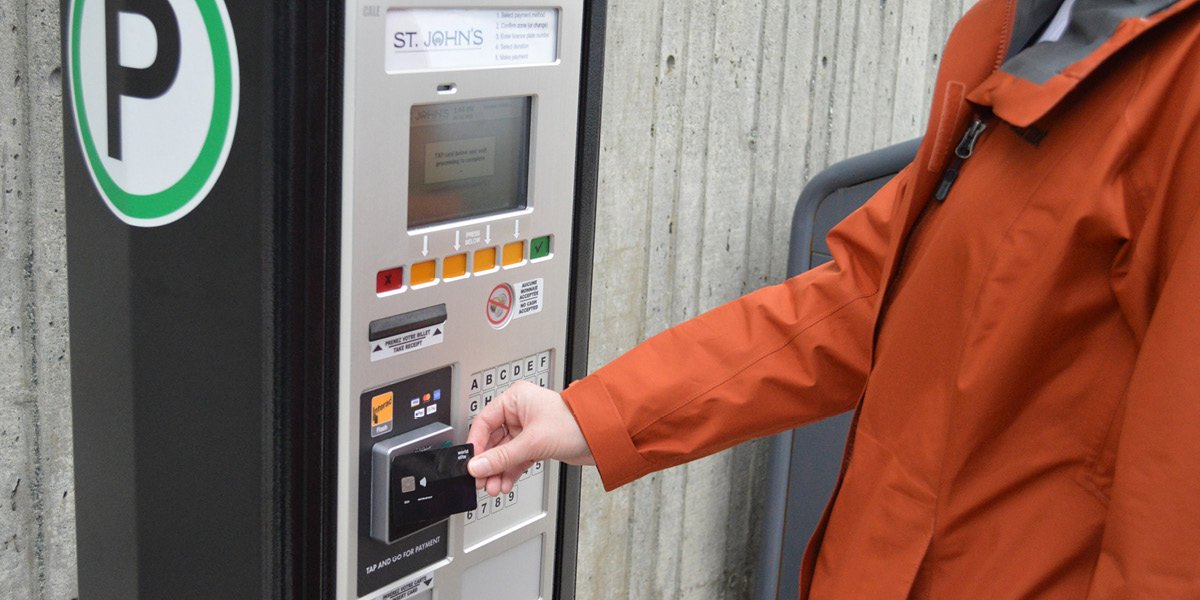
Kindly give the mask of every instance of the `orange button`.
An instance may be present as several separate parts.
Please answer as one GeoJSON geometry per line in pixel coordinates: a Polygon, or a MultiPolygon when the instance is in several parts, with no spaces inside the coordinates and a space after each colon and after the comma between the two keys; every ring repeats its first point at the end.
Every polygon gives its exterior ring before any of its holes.
{"type": "Polygon", "coordinates": [[[525,241],[520,241],[507,244],[503,247],[502,264],[505,266],[510,266],[518,264],[525,260],[525,241]]]}
{"type": "Polygon", "coordinates": [[[495,269],[496,265],[497,253],[495,248],[488,248],[474,252],[474,259],[473,272],[477,274],[495,269]]]}
{"type": "Polygon", "coordinates": [[[466,276],[467,272],[467,254],[461,254],[447,257],[443,260],[442,271],[442,276],[445,280],[460,278],[466,276]]]}
{"type": "Polygon", "coordinates": [[[410,284],[413,286],[418,286],[434,282],[436,278],[436,261],[426,261],[428,262],[417,263],[412,266],[410,284]]]}

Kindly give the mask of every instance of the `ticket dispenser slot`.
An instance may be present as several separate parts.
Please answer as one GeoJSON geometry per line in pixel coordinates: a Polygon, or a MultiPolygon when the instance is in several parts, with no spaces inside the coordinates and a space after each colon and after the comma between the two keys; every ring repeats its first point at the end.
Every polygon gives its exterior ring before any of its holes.
{"type": "Polygon", "coordinates": [[[391,317],[374,321],[370,325],[369,341],[375,342],[397,336],[418,332],[430,327],[439,326],[444,326],[447,320],[447,312],[445,303],[437,306],[430,307],[391,317]]]}

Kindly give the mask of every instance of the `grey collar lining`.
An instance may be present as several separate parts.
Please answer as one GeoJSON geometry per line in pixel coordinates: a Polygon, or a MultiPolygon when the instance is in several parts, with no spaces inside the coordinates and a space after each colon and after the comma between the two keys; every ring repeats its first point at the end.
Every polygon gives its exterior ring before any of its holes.
{"type": "Polygon", "coordinates": [[[1059,40],[1039,43],[1026,47],[1038,32],[1055,14],[1062,0],[1020,0],[1009,57],[1002,67],[1003,71],[1038,84],[1044,83],[1070,65],[1088,56],[1112,36],[1120,22],[1133,18],[1145,18],[1174,4],[1178,0],[1077,0],[1065,32],[1059,40]]]}

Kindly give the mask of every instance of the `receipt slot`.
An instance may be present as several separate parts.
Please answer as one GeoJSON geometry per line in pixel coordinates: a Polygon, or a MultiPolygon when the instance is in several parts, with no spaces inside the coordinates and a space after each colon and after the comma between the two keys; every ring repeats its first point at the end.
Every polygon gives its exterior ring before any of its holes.
{"type": "Polygon", "coordinates": [[[479,412],[518,380],[558,389],[585,373],[605,11],[604,0],[504,0],[233,3],[226,0],[63,0],[64,109],[78,558],[82,598],[223,598],[525,600],[573,597],[580,472],[549,461],[531,465],[511,492],[495,498],[478,493],[464,467],[472,454],[465,437],[479,412]]]}

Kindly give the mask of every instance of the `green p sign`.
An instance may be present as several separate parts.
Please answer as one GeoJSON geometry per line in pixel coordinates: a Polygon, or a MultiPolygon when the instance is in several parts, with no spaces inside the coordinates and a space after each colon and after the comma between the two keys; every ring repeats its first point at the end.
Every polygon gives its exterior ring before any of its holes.
{"type": "Polygon", "coordinates": [[[230,19],[223,0],[72,0],[69,7],[67,48],[70,101],[83,154],[93,182],[110,209],[121,220],[133,226],[154,227],[174,222],[192,211],[211,190],[223,168],[233,141],[238,109],[239,81],[237,52],[230,19]]]}

